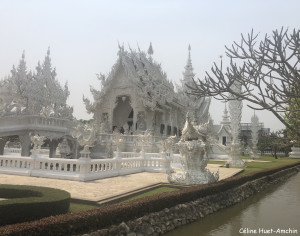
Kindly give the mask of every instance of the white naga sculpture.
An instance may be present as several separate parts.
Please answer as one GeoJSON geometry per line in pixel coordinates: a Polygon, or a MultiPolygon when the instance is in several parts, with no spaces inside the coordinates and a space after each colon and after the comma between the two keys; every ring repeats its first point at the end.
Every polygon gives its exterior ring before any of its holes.
{"type": "MultiPolygon", "coordinates": [[[[231,158],[228,162],[229,166],[232,167],[243,167],[245,166],[245,162],[239,157],[240,153],[240,144],[239,139],[240,129],[240,125],[242,113],[242,101],[237,99],[236,99],[234,95],[231,95],[232,100],[229,101],[229,108],[230,112],[231,122],[230,127],[231,125],[232,139],[230,154],[231,158]]],[[[239,84],[234,83],[232,89],[237,93],[241,93],[241,85],[239,84]]]]}
{"type": "Polygon", "coordinates": [[[218,171],[216,174],[211,173],[206,167],[208,162],[206,155],[206,148],[205,137],[198,132],[191,123],[189,115],[187,115],[186,122],[184,128],[182,132],[181,140],[176,144],[180,152],[181,156],[181,169],[174,173],[169,173],[168,178],[169,182],[173,183],[188,184],[199,184],[212,183],[217,181],[219,177],[218,171]]]}
{"type": "Polygon", "coordinates": [[[251,118],[251,128],[252,144],[252,152],[251,157],[254,159],[259,158],[257,151],[258,136],[259,124],[259,118],[254,114],[251,118]]]}
{"type": "Polygon", "coordinates": [[[89,155],[90,153],[89,148],[94,146],[95,141],[97,140],[96,133],[96,128],[92,125],[82,124],[78,124],[74,129],[72,133],[73,138],[76,138],[78,142],[81,146],[84,146],[84,149],[80,152],[82,158],[87,158],[91,157],[89,155]]]}

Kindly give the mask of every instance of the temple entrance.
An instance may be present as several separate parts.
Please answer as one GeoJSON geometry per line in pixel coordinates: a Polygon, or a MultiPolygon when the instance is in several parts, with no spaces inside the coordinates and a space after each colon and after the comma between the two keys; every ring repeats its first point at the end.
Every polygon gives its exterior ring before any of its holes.
{"type": "Polygon", "coordinates": [[[116,128],[120,129],[122,127],[127,123],[132,131],[133,121],[133,116],[134,114],[133,109],[130,104],[130,100],[129,96],[119,96],[121,97],[117,97],[117,102],[116,100],[117,105],[113,111],[113,129],[116,128]]]}

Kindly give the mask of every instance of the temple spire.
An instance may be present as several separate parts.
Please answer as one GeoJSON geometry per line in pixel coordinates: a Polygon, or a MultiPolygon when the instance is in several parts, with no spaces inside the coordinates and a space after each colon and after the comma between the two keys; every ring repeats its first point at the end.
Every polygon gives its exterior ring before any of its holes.
{"type": "Polygon", "coordinates": [[[150,58],[153,54],[153,51],[152,44],[150,41],[150,45],[148,49],[148,53],[150,56],[150,58]]]}
{"type": "Polygon", "coordinates": [[[227,103],[225,103],[225,107],[224,112],[222,118],[223,118],[221,122],[220,123],[224,125],[230,125],[230,119],[228,113],[227,107],[227,103]]]}
{"type": "Polygon", "coordinates": [[[183,87],[187,87],[185,86],[188,85],[193,86],[194,82],[193,84],[193,79],[195,75],[193,71],[193,68],[191,58],[191,47],[189,44],[188,49],[188,57],[186,66],[185,67],[184,66],[185,70],[183,73],[183,87]]]}

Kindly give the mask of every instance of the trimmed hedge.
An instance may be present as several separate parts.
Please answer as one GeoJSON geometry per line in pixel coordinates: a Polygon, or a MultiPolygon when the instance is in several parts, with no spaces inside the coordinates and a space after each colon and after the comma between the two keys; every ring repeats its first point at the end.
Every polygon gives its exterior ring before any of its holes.
{"type": "Polygon", "coordinates": [[[145,215],[150,213],[159,211],[180,204],[188,202],[210,195],[219,193],[257,179],[264,177],[271,178],[271,175],[275,173],[279,176],[285,174],[278,171],[280,171],[295,167],[300,165],[300,162],[287,165],[249,174],[248,175],[232,177],[216,183],[190,187],[177,191],[169,192],[140,199],[129,202],[109,205],[104,205],[92,210],[70,214],[66,214],[53,217],[44,218],[38,221],[5,226],[0,229],[0,235],[69,235],[91,232],[102,228],[106,228],[114,224],[118,224],[124,221],[128,221],[145,215]]]}
{"type": "Polygon", "coordinates": [[[70,194],[65,191],[57,189],[41,187],[18,185],[4,185],[0,184],[0,198],[4,198],[8,200],[0,200],[0,225],[14,224],[27,221],[36,220],[44,217],[48,217],[54,215],[63,214],[68,212],[70,203],[70,194]]]}

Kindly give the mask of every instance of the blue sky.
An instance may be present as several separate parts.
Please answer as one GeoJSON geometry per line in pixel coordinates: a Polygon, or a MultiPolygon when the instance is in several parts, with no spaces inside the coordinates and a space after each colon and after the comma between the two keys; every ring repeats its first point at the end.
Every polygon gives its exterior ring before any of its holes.
{"type": "MultiPolygon", "coordinates": [[[[187,58],[188,43],[192,48],[192,63],[197,77],[203,78],[205,71],[209,71],[214,61],[219,62],[219,55],[224,55],[225,46],[241,39],[240,34],[250,32],[252,28],[263,35],[283,26],[292,29],[299,26],[300,18],[300,1],[294,0],[277,1],[273,0],[249,0],[205,1],[161,0],[147,1],[143,0],[113,1],[54,0],[50,1],[26,0],[2,0],[0,6],[0,79],[9,74],[13,64],[17,65],[23,50],[25,50],[28,69],[34,70],[38,62],[43,60],[49,45],[50,46],[52,62],[57,71],[57,78],[61,83],[68,82],[71,93],[68,103],[74,107],[75,116],[79,118],[88,118],[82,100],[82,94],[90,98],[89,86],[99,87],[95,74],[100,73],[108,74],[112,66],[117,59],[118,42],[123,43],[128,50],[128,45],[136,50],[138,43],[142,50],[147,50],[150,42],[152,42],[155,60],[162,64],[162,68],[173,82],[178,82],[181,78],[187,58]]],[[[275,130],[282,127],[276,118],[266,112],[258,112],[259,119],[267,124],[264,125],[275,130]]],[[[210,112],[216,123],[221,119],[223,105],[213,101],[210,112]]],[[[249,122],[253,112],[245,107],[242,121],[249,122]]]]}

